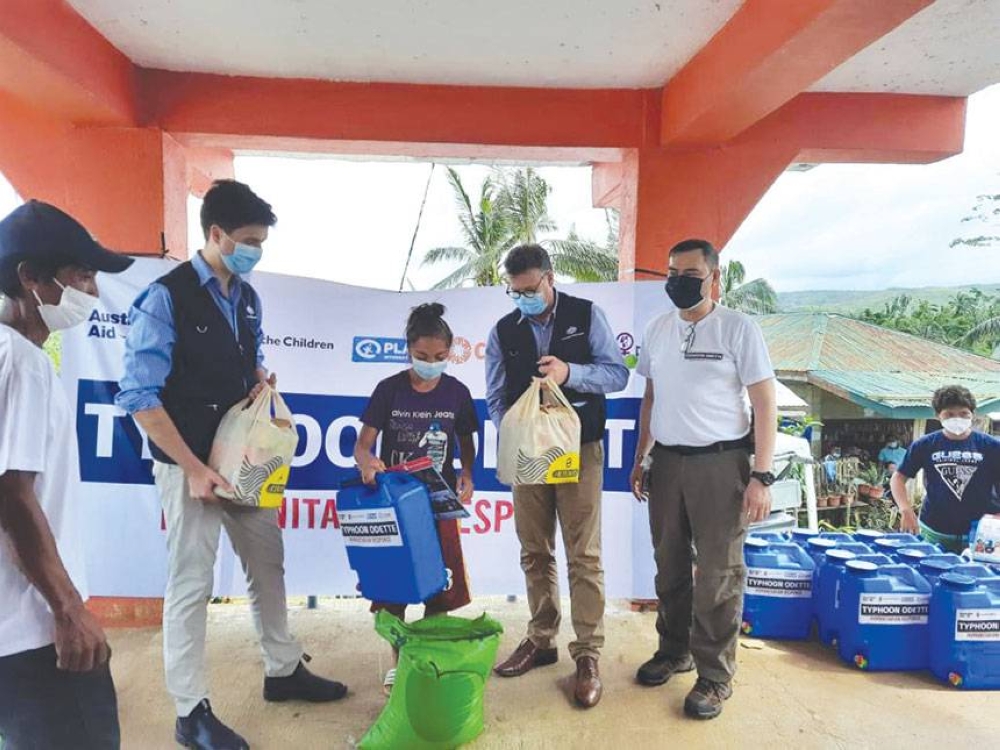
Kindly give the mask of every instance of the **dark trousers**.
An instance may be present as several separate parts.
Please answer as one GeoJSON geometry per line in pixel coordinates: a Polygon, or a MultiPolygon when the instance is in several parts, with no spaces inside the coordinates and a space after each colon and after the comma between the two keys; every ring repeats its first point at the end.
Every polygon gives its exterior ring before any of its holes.
{"type": "Polygon", "coordinates": [[[87,673],[71,672],[57,669],[55,646],[45,647],[0,658],[0,746],[5,750],[116,750],[121,746],[116,693],[108,664],[87,673]]]}
{"type": "Polygon", "coordinates": [[[656,591],[659,602],[657,624],[660,652],[673,656],[692,654],[700,676],[718,682],[729,682],[736,670],[736,651],[742,608],[742,593],[745,574],[743,543],[746,532],[746,518],[741,506],[750,471],[749,452],[743,449],[685,457],[657,446],[653,451],[649,496],[649,517],[656,564],[656,591]]]}

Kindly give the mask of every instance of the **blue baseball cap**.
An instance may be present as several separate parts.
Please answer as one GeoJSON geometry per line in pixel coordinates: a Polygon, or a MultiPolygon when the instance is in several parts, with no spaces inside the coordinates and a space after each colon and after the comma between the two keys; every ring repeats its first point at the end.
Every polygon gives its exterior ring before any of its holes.
{"type": "Polygon", "coordinates": [[[61,266],[78,265],[97,271],[109,273],[119,273],[125,270],[134,262],[133,258],[108,250],[96,241],[81,223],[68,214],[50,204],[35,200],[30,200],[14,210],[0,221],[0,277],[5,276],[9,269],[26,260],[45,261],[61,266]]]}

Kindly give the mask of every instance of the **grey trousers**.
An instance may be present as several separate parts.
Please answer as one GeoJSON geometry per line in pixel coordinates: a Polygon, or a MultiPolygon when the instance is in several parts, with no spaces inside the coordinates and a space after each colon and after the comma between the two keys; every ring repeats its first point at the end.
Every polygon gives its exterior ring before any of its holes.
{"type": "Polygon", "coordinates": [[[226,530],[247,578],[253,620],[259,639],[267,676],[288,676],[295,670],[303,654],[302,646],[289,633],[284,576],[284,557],[282,532],[277,523],[277,510],[244,508],[228,503],[207,503],[191,498],[183,470],[175,465],[155,462],[153,471],[166,519],[168,559],[168,578],[164,601],[163,629],[166,684],[176,706],[178,716],[186,716],[209,694],[204,661],[208,601],[213,591],[213,573],[222,525],[226,530]]]}
{"type": "Polygon", "coordinates": [[[743,544],[746,533],[746,518],[742,509],[743,493],[749,480],[750,464],[748,450],[742,449],[685,457],[658,446],[653,449],[649,496],[649,518],[657,570],[656,589],[658,600],[657,626],[660,652],[672,656],[692,654],[700,676],[718,682],[729,682],[736,670],[736,651],[742,608],[742,595],[745,573],[743,544]]]}

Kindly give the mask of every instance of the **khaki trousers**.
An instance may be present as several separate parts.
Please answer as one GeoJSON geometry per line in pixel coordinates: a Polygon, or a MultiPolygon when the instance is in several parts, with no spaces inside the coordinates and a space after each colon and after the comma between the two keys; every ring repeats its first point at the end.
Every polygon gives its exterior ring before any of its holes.
{"type": "Polygon", "coordinates": [[[183,470],[176,465],[154,462],[153,474],[165,514],[167,532],[168,572],[163,619],[164,658],[167,688],[174,700],[178,716],[186,716],[209,694],[204,661],[208,602],[213,590],[213,575],[221,528],[225,527],[247,578],[253,620],[259,639],[266,675],[273,677],[289,676],[295,670],[302,657],[302,647],[289,632],[284,577],[284,558],[282,533],[277,523],[277,510],[242,508],[229,503],[207,503],[191,498],[183,470]]]}
{"type": "Polygon", "coordinates": [[[742,449],[684,457],[656,445],[653,450],[649,494],[649,518],[657,570],[656,587],[658,603],[659,652],[671,656],[693,655],[699,676],[718,682],[729,682],[736,670],[736,650],[742,611],[742,595],[745,573],[743,544],[746,533],[746,518],[742,508],[743,496],[750,474],[749,451],[742,449]],[[696,571],[691,570],[697,556],[696,571]]]}
{"type": "Polygon", "coordinates": [[[581,445],[581,471],[579,484],[515,486],[513,490],[516,529],[521,546],[521,567],[525,574],[531,618],[527,637],[539,648],[552,648],[561,620],[558,575],[555,556],[555,524],[559,522],[567,558],[572,620],[576,638],[568,647],[573,660],[585,655],[597,657],[604,642],[604,574],[601,558],[601,500],[603,485],[604,441],[594,441],[581,445]]]}

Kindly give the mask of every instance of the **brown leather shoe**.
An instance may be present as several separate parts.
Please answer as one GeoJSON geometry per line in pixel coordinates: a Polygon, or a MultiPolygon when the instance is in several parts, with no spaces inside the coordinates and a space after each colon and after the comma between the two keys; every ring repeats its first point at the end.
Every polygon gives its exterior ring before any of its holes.
{"type": "Polygon", "coordinates": [[[494,671],[498,676],[507,677],[514,677],[522,675],[536,667],[554,664],[558,658],[558,652],[556,648],[543,649],[539,648],[529,639],[524,639],[508,659],[495,667],[494,671]]]}
{"type": "Polygon", "coordinates": [[[597,657],[589,656],[581,656],[577,661],[576,685],[574,694],[577,704],[584,708],[591,708],[597,705],[601,698],[603,690],[599,674],[597,657]]]}

